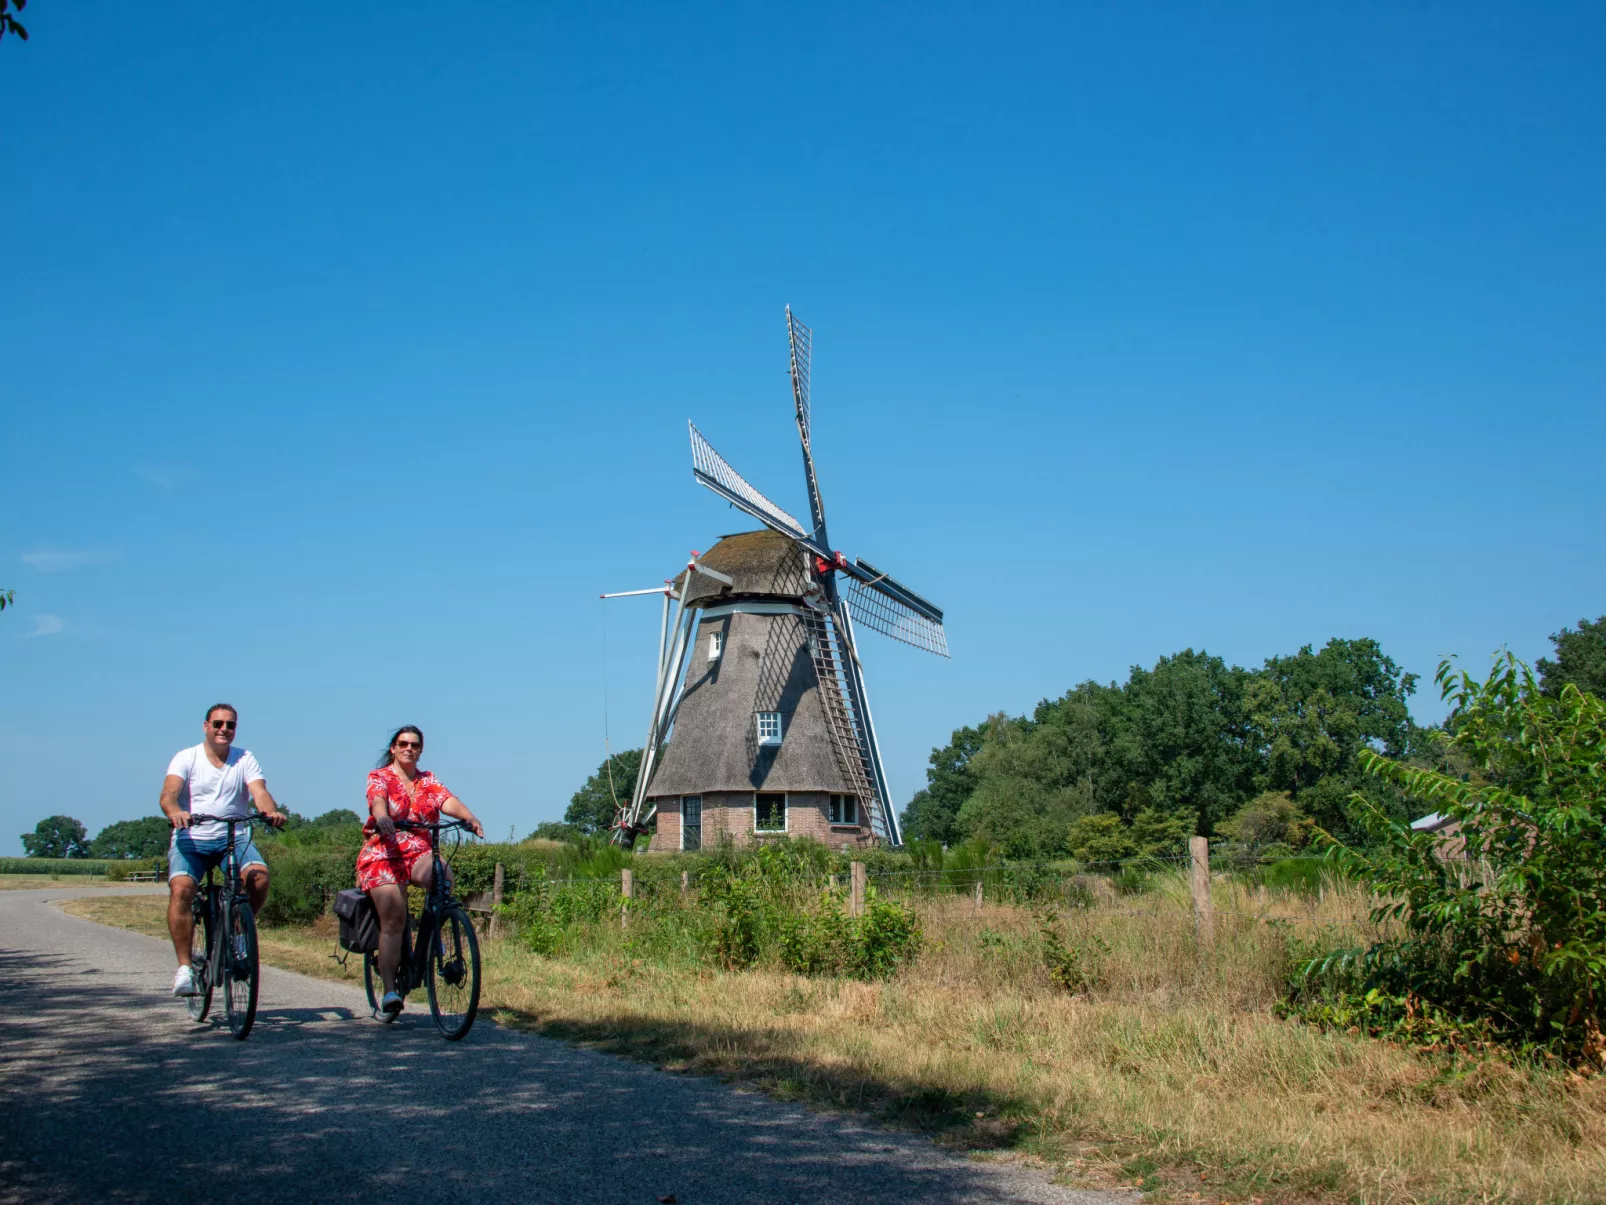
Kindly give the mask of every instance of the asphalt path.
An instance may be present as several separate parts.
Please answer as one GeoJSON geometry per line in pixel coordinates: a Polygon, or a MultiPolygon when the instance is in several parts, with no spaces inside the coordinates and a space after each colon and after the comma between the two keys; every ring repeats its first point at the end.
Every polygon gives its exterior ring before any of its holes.
{"type": "Polygon", "coordinates": [[[965,1158],[919,1137],[838,1114],[813,1112],[703,1077],[676,1075],[481,1021],[461,1044],[438,1038],[421,999],[392,1027],[372,1021],[361,989],[265,967],[256,1028],[243,1044],[212,1022],[196,1025],[169,992],[174,963],[167,943],[71,917],[49,902],[106,888],[0,892],[0,1202],[181,1201],[197,1196],[265,1204],[324,1202],[537,1202],[705,1205],[894,1203],[1108,1205],[1134,1196],[1065,1188],[1029,1166],[965,1158]]]}

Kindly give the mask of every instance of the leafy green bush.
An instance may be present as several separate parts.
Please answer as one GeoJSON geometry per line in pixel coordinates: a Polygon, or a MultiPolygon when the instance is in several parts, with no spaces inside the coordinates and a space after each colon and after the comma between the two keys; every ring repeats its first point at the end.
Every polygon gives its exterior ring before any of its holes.
{"type": "Polygon", "coordinates": [[[1341,866],[1374,882],[1382,900],[1373,917],[1402,931],[1363,950],[1342,950],[1306,962],[1302,972],[1317,990],[1379,992],[1379,999],[1416,999],[1456,1020],[1486,1024],[1504,1042],[1545,1047],[1573,1058],[1606,1061],[1606,1042],[1601,1033],[1606,944],[1606,702],[1566,684],[1554,698],[1542,694],[1528,667],[1506,652],[1483,682],[1442,662],[1436,679],[1453,710],[1446,727],[1473,769],[1465,778],[1363,752],[1364,768],[1459,827],[1454,836],[1410,829],[1358,796],[1356,802],[1373,839],[1370,850],[1335,848],[1332,855],[1341,866]],[[1333,979],[1351,975],[1353,985],[1333,979]]]}
{"type": "Polygon", "coordinates": [[[1042,913],[1037,919],[1042,959],[1054,983],[1071,994],[1085,994],[1098,983],[1103,958],[1111,952],[1108,944],[1095,935],[1089,934],[1084,945],[1070,944],[1062,934],[1059,919],[1052,913],[1042,913]]]}

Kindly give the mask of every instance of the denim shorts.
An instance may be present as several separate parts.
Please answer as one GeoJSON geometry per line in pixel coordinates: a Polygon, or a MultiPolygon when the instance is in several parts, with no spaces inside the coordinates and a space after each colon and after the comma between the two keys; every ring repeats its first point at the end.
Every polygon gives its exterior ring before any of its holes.
{"type": "MultiPolygon", "coordinates": [[[[222,863],[226,851],[227,836],[223,834],[207,839],[196,839],[188,829],[174,831],[169,850],[169,879],[187,875],[199,884],[211,868],[222,863]]],[[[241,871],[253,864],[266,866],[265,861],[252,840],[249,826],[242,824],[236,828],[235,845],[237,860],[241,871]]]]}

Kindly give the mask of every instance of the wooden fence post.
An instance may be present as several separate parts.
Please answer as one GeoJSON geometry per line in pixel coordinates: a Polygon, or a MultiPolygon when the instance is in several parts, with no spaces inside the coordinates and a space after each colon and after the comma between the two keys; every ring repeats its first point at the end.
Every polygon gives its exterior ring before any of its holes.
{"type": "Polygon", "coordinates": [[[489,937],[494,940],[499,936],[500,918],[498,911],[504,900],[505,869],[503,863],[497,862],[494,867],[492,897],[492,913],[489,925],[489,937]]]}
{"type": "Polygon", "coordinates": [[[850,915],[854,917],[862,916],[864,911],[867,879],[865,863],[854,861],[850,863],[851,877],[850,900],[850,915]]]}
{"type": "Polygon", "coordinates": [[[627,928],[630,902],[633,897],[633,871],[627,868],[621,871],[621,891],[622,895],[621,914],[621,928],[627,928]]]}
{"type": "Polygon", "coordinates": [[[689,871],[682,871],[680,889],[683,900],[689,896],[690,886],[689,871]]]}
{"type": "Polygon", "coordinates": [[[1203,946],[1213,945],[1213,909],[1210,891],[1210,876],[1207,838],[1201,836],[1191,837],[1189,844],[1191,857],[1191,886],[1197,939],[1203,946]]]}
{"type": "Polygon", "coordinates": [[[983,882],[979,877],[974,886],[974,910],[978,915],[982,911],[984,894],[983,882]]]}
{"type": "Polygon", "coordinates": [[[828,876],[828,887],[830,892],[834,894],[840,888],[839,875],[833,873],[828,876]]]}

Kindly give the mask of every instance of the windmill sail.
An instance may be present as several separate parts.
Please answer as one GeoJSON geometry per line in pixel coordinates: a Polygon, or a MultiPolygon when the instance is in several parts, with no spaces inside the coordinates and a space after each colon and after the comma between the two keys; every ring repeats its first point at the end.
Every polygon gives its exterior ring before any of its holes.
{"type": "Polygon", "coordinates": [[[797,519],[767,498],[748,482],[716,452],[694,425],[689,424],[694,464],[694,477],[701,483],[773,529],[796,539],[806,539],[809,534],[797,519]]]}
{"type": "MultiPolygon", "coordinates": [[[[950,656],[941,612],[937,610],[934,617],[926,611],[915,609],[910,600],[920,598],[904,590],[884,575],[878,575],[871,568],[865,580],[856,575],[850,576],[850,595],[855,616],[865,626],[899,641],[946,658],[950,656]]],[[[868,568],[863,561],[858,561],[858,567],[868,568]]]]}
{"type": "Polygon", "coordinates": [[[788,307],[786,313],[790,351],[790,372],[794,398],[796,419],[801,442],[813,533],[816,539],[825,540],[825,517],[811,449],[811,416],[809,390],[811,365],[812,335],[810,329],[797,320],[788,307]]]}

